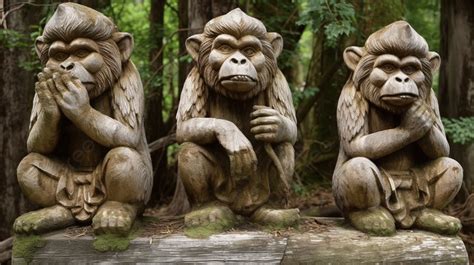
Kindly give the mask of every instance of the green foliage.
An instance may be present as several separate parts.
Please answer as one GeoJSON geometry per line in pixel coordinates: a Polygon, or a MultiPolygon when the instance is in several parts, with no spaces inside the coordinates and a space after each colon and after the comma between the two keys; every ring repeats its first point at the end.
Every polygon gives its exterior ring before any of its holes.
{"type": "Polygon", "coordinates": [[[315,95],[320,90],[316,87],[307,87],[303,90],[293,90],[292,93],[293,97],[293,101],[296,108],[305,98],[308,98],[315,95]]]}
{"type": "Polygon", "coordinates": [[[317,33],[322,30],[326,38],[325,44],[331,47],[335,47],[340,38],[344,36],[348,36],[356,30],[354,26],[355,22],[355,11],[353,5],[343,0],[310,0],[298,23],[304,25],[310,25],[314,33],[317,33]]]}
{"type": "Polygon", "coordinates": [[[474,142],[474,117],[462,117],[460,118],[452,118],[454,119],[444,118],[442,119],[444,124],[446,133],[451,140],[455,143],[462,144],[468,144],[474,142]]]}

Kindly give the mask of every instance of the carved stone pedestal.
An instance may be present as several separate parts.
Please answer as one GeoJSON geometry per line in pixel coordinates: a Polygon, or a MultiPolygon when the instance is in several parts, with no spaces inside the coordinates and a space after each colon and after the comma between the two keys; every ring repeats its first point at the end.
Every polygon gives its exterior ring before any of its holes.
{"type": "MultiPolygon", "coordinates": [[[[343,264],[378,263],[429,264],[433,263],[442,264],[468,264],[468,257],[465,247],[460,238],[442,236],[427,232],[407,230],[398,231],[396,235],[391,237],[371,237],[352,228],[340,219],[317,218],[319,222],[325,224],[319,233],[311,232],[301,233],[297,232],[282,236],[276,236],[271,233],[252,231],[238,231],[214,235],[207,239],[195,239],[189,238],[182,234],[174,234],[165,238],[139,237],[131,241],[129,248],[123,252],[112,252],[100,253],[93,248],[93,237],[85,236],[73,239],[67,237],[61,232],[52,233],[44,236],[45,245],[34,253],[31,260],[33,264],[49,264],[122,263],[222,263],[226,262],[235,263],[314,264],[343,264]]],[[[25,260],[20,257],[13,257],[13,264],[24,264],[25,260]]]]}

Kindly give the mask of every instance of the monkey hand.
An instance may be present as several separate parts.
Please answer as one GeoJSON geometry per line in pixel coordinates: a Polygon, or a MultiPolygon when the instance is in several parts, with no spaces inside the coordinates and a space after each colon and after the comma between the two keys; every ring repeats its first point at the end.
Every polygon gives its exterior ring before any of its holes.
{"type": "Polygon", "coordinates": [[[421,100],[416,100],[412,105],[406,112],[402,118],[400,127],[408,131],[414,139],[418,139],[422,137],[432,128],[435,121],[434,115],[432,110],[426,103],[421,100]]]}
{"type": "Polygon", "coordinates": [[[271,143],[276,143],[283,142],[291,134],[290,129],[284,116],[282,115],[276,110],[266,106],[254,105],[254,110],[251,114],[251,131],[254,135],[256,140],[271,143]]]}
{"type": "Polygon", "coordinates": [[[85,87],[80,80],[72,76],[66,72],[53,72],[54,89],[52,89],[54,97],[59,106],[63,112],[65,116],[72,120],[83,115],[90,107],[89,98],[88,93],[85,87]]]}
{"type": "Polygon", "coordinates": [[[52,88],[54,88],[54,83],[51,78],[52,76],[52,72],[49,68],[45,68],[42,72],[38,74],[38,82],[35,83],[35,90],[39,101],[41,106],[43,115],[48,119],[54,120],[58,121],[60,117],[61,113],[59,108],[57,104],[51,91],[52,88]]]}
{"type": "Polygon", "coordinates": [[[216,131],[217,139],[222,146],[226,151],[229,157],[230,163],[230,172],[233,177],[241,177],[248,176],[255,172],[257,168],[257,158],[252,145],[250,142],[234,123],[223,120],[219,120],[216,131]]]}

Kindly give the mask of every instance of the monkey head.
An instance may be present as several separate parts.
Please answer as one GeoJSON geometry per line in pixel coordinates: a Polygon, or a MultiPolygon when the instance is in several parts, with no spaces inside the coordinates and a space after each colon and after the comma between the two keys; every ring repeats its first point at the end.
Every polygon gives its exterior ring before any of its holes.
{"type": "Polygon", "coordinates": [[[394,113],[399,113],[407,109],[417,99],[429,100],[427,96],[431,88],[432,78],[432,72],[438,69],[441,60],[437,53],[429,51],[427,43],[406,21],[397,21],[370,35],[366,42],[364,47],[348,47],[344,52],[344,60],[348,67],[353,71],[352,80],[357,88],[367,100],[379,107],[394,113]]]}
{"type": "Polygon", "coordinates": [[[258,94],[269,86],[278,68],[276,60],[283,48],[283,39],[278,33],[268,32],[261,21],[247,15],[237,8],[222,16],[213,19],[206,24],[203,33],[194,35],[187,39],[186,46],[189,53],[197,63],[201,75],[207,85],[222,95],[239,100],[243,100],[251,98],[258,94]]]}
{"type": "Polygon", "coordinates": [[[92,9],[75,3],[64,3],[59,5],[56,11],[46,25],[42,36],[38,37],[35,43],[37,53],[44,66],[53,69],[60,69],[69,73],[80,80],[87,89],[90,98],[95,98],[114,85],[122,73],[122,64],[127,63],[130,58],[133,47],[133,37],[127,33],[119,32],[111,19],[92,9]]]}

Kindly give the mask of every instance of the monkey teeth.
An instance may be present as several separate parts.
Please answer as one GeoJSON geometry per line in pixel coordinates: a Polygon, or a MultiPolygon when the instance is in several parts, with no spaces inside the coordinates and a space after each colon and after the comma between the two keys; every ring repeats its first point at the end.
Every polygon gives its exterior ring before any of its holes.
{"type": "Polygon", "coordinates": [[[232,76],[230,79],[230,80],[235,81],[254,81],[251,78],[245,75],[234,75],[236,76],[232,76]]]}

